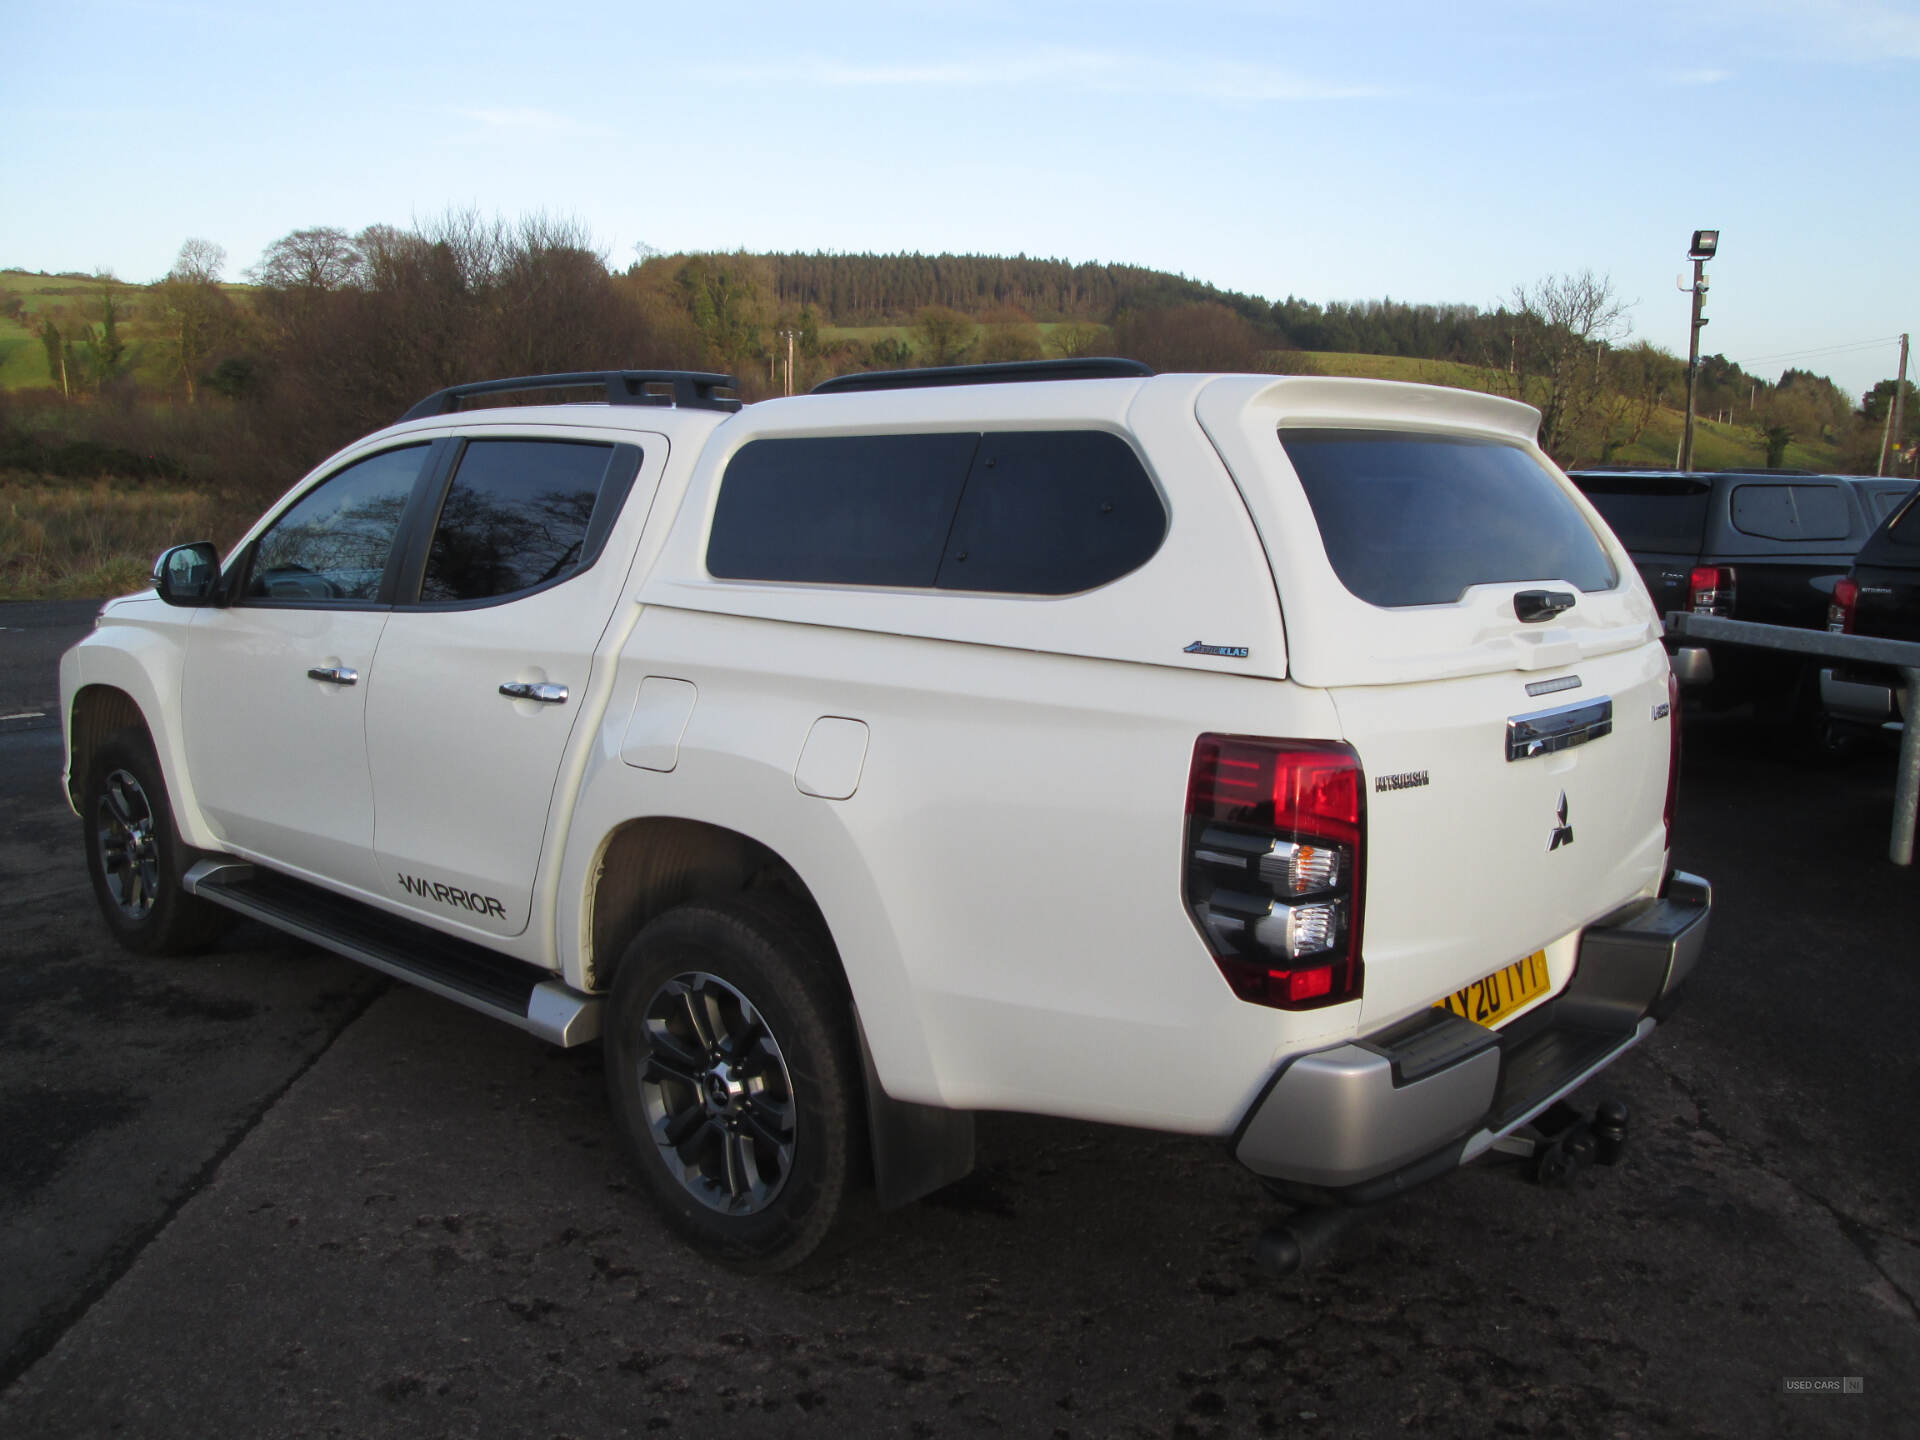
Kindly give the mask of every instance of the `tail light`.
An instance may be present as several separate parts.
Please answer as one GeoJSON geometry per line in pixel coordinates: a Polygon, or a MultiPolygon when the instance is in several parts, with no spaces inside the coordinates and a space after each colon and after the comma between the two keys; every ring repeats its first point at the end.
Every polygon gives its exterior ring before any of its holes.
{"type": "Polygon", "coordinates": [[[1345,744],[1206,734],[1196,742],[1190,771],[1187,810],[1186,897],[1193,917],[1225,979],[1241,999],[1291,1011],[1357,1000],[1362,992],[1361,954],[1364,812],[1363,777],[1356,753],[1345,744]]]}
{"type": "Polygon", "coordinates": [[[1836,582],[1828,610],[1827,629],[1833,633],[1849,634],[1854,633],[1859,586],[1852,578],[1842,578],[1836,582]]]}
{"type": "Polygon", "coordinates": [[[1669,770],[1663,812],[1666,846],[1670,852],[1672,846],[1672,830],[1676,811],[1681,755],[1681,687],[1677,676],[1669,669],[1668,676],[1668,718],[1670,730],[1669,770]]]}
{"type": "Polygon", "coordinates": [[[1734,607],[1735,591],[1735,572],[1732,567],[1696,566],[1691,570],[1689,606],[1692,613],[1730,616],[1734,607]]]}

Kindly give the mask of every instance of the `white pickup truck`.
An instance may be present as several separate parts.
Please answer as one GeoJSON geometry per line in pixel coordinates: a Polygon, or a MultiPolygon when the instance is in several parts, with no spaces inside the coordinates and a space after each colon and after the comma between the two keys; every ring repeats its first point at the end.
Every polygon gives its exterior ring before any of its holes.
{"type": "Polygon", "coordinates": [[[322,464],[268,511],[222,564],[209,543],[167,551],[150,592],[113,601],[61,664],[69,790],[105,921],[129,948],[163,954],[203,945],[238,911],[566,1045],[601,1041],[614,1111],[652,1196],[679,1232],[731,1264],[796,1264],[823,1239],[849,1186],[871,1176],[886,1204],[923,1195],[971,1167],[974,1111],[1014,1109],[1213,1137],[1293,1203],[1362,1205],[1453,1169],[1525,1125],[1653,1029],[1704,943],[1709,889],[1668,866],[1680,726],[1658,618],[1626,552],[1535,442],[1534,410],[1476,393],[1359,380],[1153,374],[1127,361],[1082,361],[841,377],[809,395],[741,407],[726,376],[636,371],[495,381],[443,392],[322,464]],[[544,389],[560,402],[489,408],[490,394],[544,389]]]}

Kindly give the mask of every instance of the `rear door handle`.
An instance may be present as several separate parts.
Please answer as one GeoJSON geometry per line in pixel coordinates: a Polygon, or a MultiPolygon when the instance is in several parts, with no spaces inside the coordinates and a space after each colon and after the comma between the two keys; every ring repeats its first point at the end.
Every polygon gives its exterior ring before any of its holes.
{"type": "Polygon", "coordinates": [[[512,681],[499,685],[499,693],[510,698],[530,700],[544,704],[564,704],[569,697],[568,687],[559,684],[512,681]]]}
{"type": "Polygon", "coordinates": [[[346,666],[311,667],[307,673],[311,679],[337,685],[348,686],[356,684],[359,677],[357,670],[346,666]]]}

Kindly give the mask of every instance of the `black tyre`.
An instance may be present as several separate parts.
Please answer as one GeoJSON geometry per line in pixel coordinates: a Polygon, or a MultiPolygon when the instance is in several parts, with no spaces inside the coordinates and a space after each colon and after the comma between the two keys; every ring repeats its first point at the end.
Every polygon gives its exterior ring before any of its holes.
{"type": "Polygon", "coordinates": [[[163,776],[146,732],[129,727],[113,735],[89,757],[81,807],[88,865],[96,900],[111,932],[123,947],[144,955],[180,955],[203,948],[227,928],[229,913],[189,894],[181,886],[183,848],[174,822],[163,776]]]}
{"type": "Polygon", "coordinates": [[[616,975],[606,1017],[603,1049],[612,1108],[652,1198],[674,1229],[707,1255],[743,1270],[774,1271],[798,1265],[827,1237],[848,1188],[858,1155],[860,1092],[849,1004],[830,944],[799,908],[743,896],[728,903],[689,902],[656,918],[629,944],[616,975]]]}

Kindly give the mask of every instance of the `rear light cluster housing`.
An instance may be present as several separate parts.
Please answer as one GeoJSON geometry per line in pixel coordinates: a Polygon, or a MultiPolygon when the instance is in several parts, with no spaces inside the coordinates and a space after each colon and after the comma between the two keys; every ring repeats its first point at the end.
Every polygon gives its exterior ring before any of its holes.
{"type": "Polygon", "coordinates": [[[1341,743],[1205,734],[1195,743],[1187,799],[1185,893],[1190,912],[1224,978],[1242,1000],[1288,1010],[1313,1009],[1360,999],[1363,979],[1361,952],[1365,814],[1363,775],[1354,749],[1341,743]]]}
{"type": "Polygon", "coordinates": [[[1690,574],[1689,609],[1695,614],[1730,616],[1734,608],[1736,577],[1733,567],[1701,565],[1693,567],[1690,574]]]}
{"type": "Polygon", "coordinates": [[[1854,634],[1859,588],[1858,582],[1850,578],[1841,578],[1835,585],[1827,616],[1827,630],[1833,633],[1854,634]]]}

